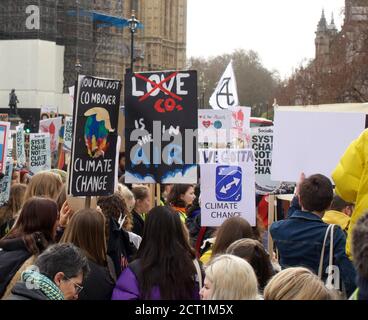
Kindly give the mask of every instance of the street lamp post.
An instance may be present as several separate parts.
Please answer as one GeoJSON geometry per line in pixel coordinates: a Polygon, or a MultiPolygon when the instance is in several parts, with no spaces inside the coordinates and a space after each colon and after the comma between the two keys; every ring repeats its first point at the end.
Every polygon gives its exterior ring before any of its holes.
{"type": "Polygon", "coordinates": [[[131,64],[130,68],[132,74],[133,73],[134,61],[134,35],[140,22],[136,19],[135,14],[135,10],[132,10],[132,12],[131,19],[128,20],[128,24],[131,34],[131,64]]]}

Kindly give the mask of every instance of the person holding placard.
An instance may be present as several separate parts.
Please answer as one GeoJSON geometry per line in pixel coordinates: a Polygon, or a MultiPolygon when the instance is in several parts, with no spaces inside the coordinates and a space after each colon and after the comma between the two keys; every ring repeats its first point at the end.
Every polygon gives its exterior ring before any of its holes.
{"type": "Polygon", "coordinates": [[[351,258],[351,238],[355,223],[362,216],[364,212],[368,210],[368,128],[359,137],[359,138],[351,143],[341,158],[339,163],[332,174],[332,177],[336,187],[336,193],[344,200],[355,204],[355,208],[351,217],[347,238],[346,251],[349,257],[351,258]]]}

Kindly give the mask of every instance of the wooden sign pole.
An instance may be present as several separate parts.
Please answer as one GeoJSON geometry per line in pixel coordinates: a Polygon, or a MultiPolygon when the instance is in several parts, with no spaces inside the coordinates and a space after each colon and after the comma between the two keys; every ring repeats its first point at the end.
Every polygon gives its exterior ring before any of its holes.
{"type": "Polygon", "coordinates": [[[157,183],[156,186],[156,205],[159,206],[161,205],[161,191],[160,184],[157,183]]]}
{"type": "Polygon", "coordinates": [[[85,200],[85,209],[90,209],[91,207],[91,197],[89,196],[87,196],[85,200]]]}
{"type": "Polygon", "coordinates": [[[273,254],[273,250],[274,246],[270,231],[270,228],[273,222],[274,222],[275,212],[275,195],[271,194],[268,197],[268,251],[271,258],[272,258],[273,254]]]}

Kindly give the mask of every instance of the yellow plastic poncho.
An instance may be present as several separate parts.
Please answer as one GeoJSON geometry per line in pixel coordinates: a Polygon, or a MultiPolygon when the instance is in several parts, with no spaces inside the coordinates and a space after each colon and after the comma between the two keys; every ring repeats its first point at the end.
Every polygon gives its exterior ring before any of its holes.
{"type": "Polygon", "coordinates": [[[362,215],[368,211],[368,129],[361,134],[359,138],[351,143],[340,160],[332,175],[334,181],[336,186],[336,192],[344,201],[355,203],[355,209],[352,215],[348,231],[346,250],[347,254],[351,259],[351,243],[352,231],[357,221],[362,215]]]}

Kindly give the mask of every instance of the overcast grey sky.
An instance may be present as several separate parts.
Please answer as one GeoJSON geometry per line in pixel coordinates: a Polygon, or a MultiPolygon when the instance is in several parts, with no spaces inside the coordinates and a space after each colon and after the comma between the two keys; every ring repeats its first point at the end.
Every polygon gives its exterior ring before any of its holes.
{"type": "Polygon", "coordinates": [[[264,65],[268,68],[278,70],[282,77],[290,75],[293,68],[297,67],[305,58],[309,59],[314,57],[315,53],[314,41],[316,28],[321,15],[322,8],[324,8],[328,22],[330,22],[332,10],[334,12],[335,22],[339,30],[343,21],[344,0],[204,0],[188,0],[188,22],[187,45],[187,56],[202,56],[207,57],[231,52],[237,48],[252,49],[258,52],[264,65]]]}

